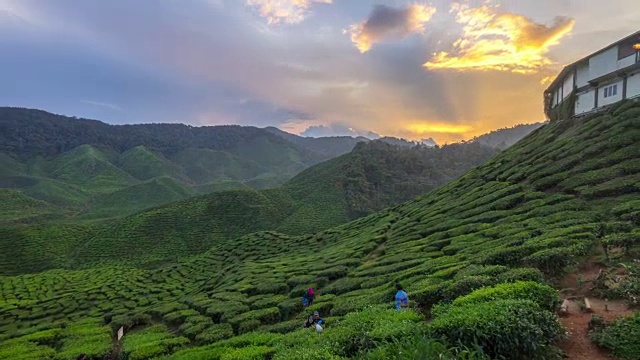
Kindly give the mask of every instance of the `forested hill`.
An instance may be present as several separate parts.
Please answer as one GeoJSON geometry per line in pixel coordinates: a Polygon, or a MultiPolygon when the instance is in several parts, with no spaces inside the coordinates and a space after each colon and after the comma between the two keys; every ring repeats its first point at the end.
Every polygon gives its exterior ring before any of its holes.
{"type": "Polygon", "coordinates": [[[264,189],[279,186],[309,166],[350,151],[358,140],[351,138],[339,138],[311,140],[291,135],[303,141],[292,142],[267,130],[253,127],[229,126],[214,126],[196,127],[180,124],[110,125],[99,121],[73,118],[38,110],[0,107],[0,201],[4,202],[0,209],[0,221],[47,221],[71,217],[105,218],[125,215],[151,207],[205,193],[236,189],[264,189]]]}
{"type": "MultiPolygon", "coordinates": [[[[470,169],[482,164],[500,151],[477,144],[460,144],[434,148],[419,146],[411,148],[396,146],[378,140],[367,143],[360,143],[352,152],[310,167],[280,187],[263,190],[250,189],[225,191],[199,196],[153,208],[105,224],[59,224],[6,227],[0,234],[0,248],[4,244],[19,244],[25,250],[4,259],[5,265],[0,265],[0,272],[18,271],[73,266],[83,266],[100,261],[122,261],[149,266],[158,263],[162,264],[176,257],[203,252],[213,245],[255,232],[270,230],[295,235],[315,232],[339,225],[381,209],[396,205],[441,186],[470,169]],[[125,258],[119,253],[127,248],[125,258]],[[30,254],[28,259],[19,254],[30,254]],[[81,246],[90,241],[91,246],[81,246]]],[[[138,189],[105,198],[94,212],[124,210],[114,205],[124,203],[136,193],[154,199],[163,194],[173,194],[177,189],[166,181],[144,190],[138,189]]],[[[36,202],[11,194],[5,196],[20,209],[43,209],[36,202]]],[[[15,213],[18,209],[6,209],[15,213]]]]}
{"type": "Polygon", "coordinates": [[[510,128],[503,128],[489,132],[489,133],[475,137],[470,141],[501,149],[505,149],[513,145],[533,131],[544,125],[544,123],[540,122],[539,123],[529,124],[522,124],[514,126],[510,128]]]}
{"type": "MultiPolygon", "coordinates": [[[[26,159],[38,156],[50,157],[69,151],[83,145],[89,145],[100,148],[108,148],[121,153],[137,146],[142,146],[166,156],[170,156],[188,148],[196,148],[225,151],[241,154],[250,153],[251,149],[269,144],[273,149],[259,158],[263,164],[278,164],[285,160],[298,160],[305,165],[327,159],[327,157],[298,147],[282,138],[262,129],[253,127],[232,125],[195,127],[182,124],[157,124],[111,125],[95,120],[79,119],[53,114],[40,110],[0,107],[0,151],[26,159]],[[291,151],[295,152],[295,159],[285,158],[292,155],[291,151]]],[[[259,156],[258,152],[250,155],[259,156]]]]}
{"type": "Polygon", "coordinates": [[[354,219],[398,204],[430,191],[454,179],[469,170],[484,163],[493,156],[499,153],[499,150],[484,145],[473,143],[445,145],[441,147],[393,145],[384,139],[358,143],[352,152],[305,170],[288,182],[285,186],[308,188],[311,192],[314,184],[331,183],[343,193],[349,218],[354,219]]]}
{"type": "Polygon", "coordinates": [[[363,137],[340,136],[322,137],[317,138],[300,136],[283,131],[275,127],[266,127],[265,130],[303,148],[316,153],[325,155],[327,157],[333,157],[350,152],[354,148],[357,143],[371,141],[367,138],[363,137]]]}

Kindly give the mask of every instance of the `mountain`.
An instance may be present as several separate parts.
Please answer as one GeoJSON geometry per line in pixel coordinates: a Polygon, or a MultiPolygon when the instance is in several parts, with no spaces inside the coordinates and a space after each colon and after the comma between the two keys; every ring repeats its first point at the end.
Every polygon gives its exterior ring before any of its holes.
{"type": "Polygon", "coordinates": [[[501,149],[506,149],[519,141],[533,131],[544,125],[541,121],[540,123],[528,124],[522,124],[514,126],[510,128],[502,128],[473,138],[470,141],[479,143],[484,145],[501,149]]]}
{"type": "MultiPolygon", "coordinates": [[[[592,286],[630,301],[637,297],[638,269],[630,259],[640,255],[638,226],[640,222],[640,128],[640,104],[628,101],[587,118],[560,120],[547,124],[488,162],[440,188],[402,204],[315,234],[291,236],[268,230],[215,242],[206,253],[169,262],[156,269],[142,269],[129,262],[102,263],[102,251],[82,252],[95,246],[92,234],[74,245],[43,240],[42,245],[78,254],[68,262],[86,262],[90,267],[83,270],[54,270],[36,274],[0,277],[0,358],[68,358],[84,351],[93,359],[107,356],[143,359],[201,359],[382,358],[402,351],[409,359],[428,358],[486,358],[550,359],[558,355],[554,348],[563,333],[555,312],[559,305],[558,293],[548,285],[558,283],[564,272],[593,259],[611,267],[617,286],[609,290],[598,282],[592,286]],[[401,282],[421,315],[412,308],[402,311],[390,309],[395,283],[401,282]],[[326,319],[324,334],[300,328],[307,315],[317,309],[326,319]],[[312,285],[318,294],[311,308],[302,310],[299,297],[312,285]],[[123,326],[124,337],[117,347],[114,335],[123,326]]],[[[230,192],[235,202],[182,202],[182,207],[156,209],[156,213],[176,212],[149,222],[147,232],[160,225],[178,237],[194,232],[193,222],[174,222],[181,217],[197,219],[210,213],[201,208],[215,205],[227,217],[278,214],[271,199],[263,196],[261,203],[245,208],[246,193],[230,192]],[[235,211],[252,208],[252,215],[235,211]]],[[[24,256],[25,267],[41,258],[27,242],[17,241],[15,247],[3,245],[1,265],[14,256],[24,256]]],[[[625,328],[614,347],[633,345],[637,322],[622,320],[610,330],[625,328]]],[[[138,241],[102,244],[102,248],[127,260],[138,241]]],[[[55,231],[68,233],[71,240],[87,229],[61,223],[55,231]]],[[[152,244],[169,252],[182,242],[161,240],[152,244]]],[[[209,228],[193,239],[198,239],[212,231],[229,231],[225,228],[209,228]]]]}
{"type": "Polygon", "coordinates": [[[313,138],[315,137],[304,137],[292,134],[281,130],[275,127],[267,127],[265,130],[305,149],[318,153],[324,154],[329,157],[334,157],[351,151],[357,143],[370,141],[368,138],[362,137],[338,136],[313,138]]]}
{"type": "Polygon", "coordinates": [[[0,107],[0,188],[11,189],[34,199],[42,201],[57,211],[40,214],[26,213],[24,219],[16,214],[0,218],[0,223],[6,220],[10,222],[51,220],[51,214],[58,212],[60,219],[75,217],[91,219],[124,216],[150,207],[208,192],[238,189],[265,189],[281,185],[305,168],[338,155],[349,152],[358,141],[352,138],[314,139],[310,145],[302,145],[295,136],[288,140],[267,130],[252,127],[226,126],[195,127],[179,124],[109,125],[98,121],[72,118],[53,114],[38,110],[0,107]]]}
{"type": "Polygon", "coordinates": [[[317,232],[401,203],[445,184],[472,168],[485,162],[500,151],[477,144],[455,144],[440,148],[396,146],[378,140],[367,143],[359,143],[352,152],[308,168],[280,187],[265,190],[235,189],[184,199],[194,194],[192,189],[169,177],[156,178],[112,192],[94,196],[89,205],[89,210],[75,217],[80,220],[103,218],[115,213],[131,213],[139,209],[140,203],[146,206],[163,205],[135,213],[124,218],[103,223],[75,224],[88,229],[79,233],[82,238],[70,240],[64,231],[56,235],[58,224],[31,227],[19,226],[7,227],[3,235],[6,243],[20,243],[37,248],[40,240],[46,237],[50,243],[63,242],[83,243],[90,241],[92,246],[83,247],[72,254],[58,252],[51,249],[41,253],[42,263],[28,262],[19,253],[12,256],[0,270],[33,269],[40,271],[49,267],[66,267],[70,262],[76,266],[86,266],[86,262],[123,260],[121,254],[126,247],[127,261],[148,266],[155,266],[178,257],[202,252],[217,243],[255,232],[270,230],[293,235],[317,232]]]}

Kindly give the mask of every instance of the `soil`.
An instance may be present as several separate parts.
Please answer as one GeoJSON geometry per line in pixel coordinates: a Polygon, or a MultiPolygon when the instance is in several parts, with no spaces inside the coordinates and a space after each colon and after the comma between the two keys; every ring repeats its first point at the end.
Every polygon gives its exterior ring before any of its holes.
{"type": "Polygon", "coordinates": [[[568,275],[560,281],[561,295],[570,302],[567,313],[560,317],[561,322],[568,333],[568,339],[564,340],[558,345],[565,353],[570,360],[580,360],[584,359],[595,360],[614,360],[606,351],[601,349],[590,340],[588,335],[590,322],[592,315],[596,315],[609,322],[618,317],[632,315],[633,311],[629,309],[623,301],[615,301],[589,297],[589,289],[592,284],[590,280],[595,280],[601,270],[605,271],[605,266],[597,263],[595,257],[585,263],[575,272],[568,275]],[[585,296],[588,298],[592,309],[591,313],[584,312],[580,309],[585,296]]]}
{"type": "Polygon", "coordinates": [[[624,302],[618,301],[607,301],[593,298],[589,298],[593,313],[588,313],[582,312],[579,305],[582,299],[570,301],[568,313],[560,318],[562,324],[568,333],[569,339],[562,341],[558,346],[568,355],[568,359],[575,360],[589,359],[592,360],[614,360],[607,352],[601,349],[591,342],[588,336],[588,328],[592,314],[600,317],[608,321],[612,321],[617,317],[630,315],[634,312],[629,310],[624,302]],[[607,304],[608,311],[604,309],[607,304]]]}

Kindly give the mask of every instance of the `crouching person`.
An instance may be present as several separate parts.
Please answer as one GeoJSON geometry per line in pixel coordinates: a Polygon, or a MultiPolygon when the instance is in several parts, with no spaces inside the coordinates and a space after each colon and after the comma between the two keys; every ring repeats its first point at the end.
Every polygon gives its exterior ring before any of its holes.
{"type": "Polygon", "coordinates": [[[321,332],[323,331],[323,327],[325,323],[323,319],[320,316],[318,311],[314,311],[313,315],[308,317],[304,324],[305,329],[306,328],[315,327],[316,331],[321,332]]]}

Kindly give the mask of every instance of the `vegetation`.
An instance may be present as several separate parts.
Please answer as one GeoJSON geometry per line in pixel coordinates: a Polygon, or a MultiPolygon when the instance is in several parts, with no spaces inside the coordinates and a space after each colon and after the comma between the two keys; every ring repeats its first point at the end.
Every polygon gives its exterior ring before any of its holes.
{"type": "Polygon", "coordinates": [[[629,317],[617,319],[611,324],[603,328],[599,328],[590,334],[592,339],[600,346],[611,351],[613,355],[623,360],[631,360],[638,359],[640,352],[640,343],[637,341],[640,336],[640,312],[629,317]]]}
{"type": "MultiPolygon", "coordinates": [[[[68,231],[58,231],[58,224],[7,227],[3,232],[0,244],[21,243],[20,249],[7,253],[6,274],[18,274],[30,266],[36,271],[58,267],[75,268],[95,265],[99,262],[125,261],[149,267],[158,266],[182,256],[202,253],[215,244],[255,232],[268,230],[293,235],[317,232],[410,199],[445,183],[472,167],[479,165],[495,154],[497,150],[474,144],[452,145],[439,148],[414,147],[402,148],[376,141],[367,144],[363,143],[350,153],[309,168],[279,188],[258,191],[250,189],[224,191],[178,201],[193,194],[193,190],[172,177],[158,177],[116,191],[95,195],[91,201],[91,208],[75,218],[86,220],[104,218],[120,213],[132,212],[147,206],[175,202],[130,215],[122,219],[99,223],[73,222],[74,226],[84,230],[75,232],[76,237],[70,240],[68,231]],[[34,251],[26,252],[21,248],[29,248],[41,255],[34,264],[34,251]],[[69,243],[78,247],[70,253],[69,243]]],[[[138,147],[132,152],[142,156],[150,153],[138,147]]],[[[85,152],[94,152],[93,148],[85,147],[85,152]]],[[[20,212],[24,217],[30,212],[20,212]]],[[[135,156],[129,151],[127,157],[135,156]]]]}
{"type": "Polygon", "coordinates": [[[1,213],[0,222],[7,223],[45,221],[76,216],[93,219],[123,216],[151,207],[214,191],[242,189],[264,189],[281,185],[302,170],[319,162],[350,151],[357,141],[351,138],[340,138],[333,142],[315,141],[315,146],[304,146],[306,139],[290,135],[299,141],[292,142],[263,129],[235,126],[193,127],[179,124],[156,124],[113,126],[98,121],[72,118],[51,114],[43,111],[17,108],[0,108],[0,187],[19,191],[27,197],[46,202],[51,211],[42,213],[24,212],[21,217],[14,213],[1,213]]]}
{"type": "Polygon", "coordinates": [[[341,225],[308,234],[286,235],[277,231],[257,231],[234,238],[233,227],[196,227],[200,220],[219,213],[264,223],[276,218],[278,209],[266,195],[260,207],[244,207],[246,192],[233,192],[234,201],[214,204],[198,200],[153,209],[126,223],[115,222],[108,230],[93,224],[58,224],[46,231],[85,232],[86,237],[71,235],[64,241],[38,240],[62,255],[50,256],[28,241],[17,241],[21,246],[1,246],[10,253],[1,256],[26,260],[3,265],[2,274],[26,273],[31,267],[53,262],[56,269],[30,274],[0,277],[0,358],[68,358],[71,353],[86,351],[94,359],[108,354],[170,359],[309,359],[380,358],[398,348],[413,351],[409,358],[420,358],[417,349],[447,358],[481,359],[498,356],[520,359],[555,359],[554,343],[562,333],[552,310],[558,302],[544,282],[562,274],[566,267],[590,255],[609,235],[633,233],[639,224],[640,201],[638,103],[625,102],[592,117],[551,122],[483,165],[437,189],[415,199],[341,225]],[[395,283],[403,284],[410,297],[410,309],[392,310],[395,283]],[[306,317],[317,309],[327,322],[323,332],[301,328],[306,317]],[[300,298],[308,286],[313,286],[317,294],[312,307],[302,310],[300,298]],[[165,255],[208,245],[205,253],[172,259],[165,255]],[[138,231],[142,234],[163,225],[165,237],[132,237],[138,231]],[[112,337],[121,325],[126,331],[120,350],[113,346],[112,337]],[[98,241],[105,231],[113,233],[112,242],[98,241]],[[225,237],[207,237],[216,232],[229,234],[225,237]],[[147,224],[135,230],[136,221],[147,224]]]}
{"type": "Polygon", "coordinates": [[[475,137],[470,141],[503,150],[513,145],[532,132],[545,124],[543,123],[535,123],[531,124],[521,124],[508,128],[503,128],[475,137]]]}

